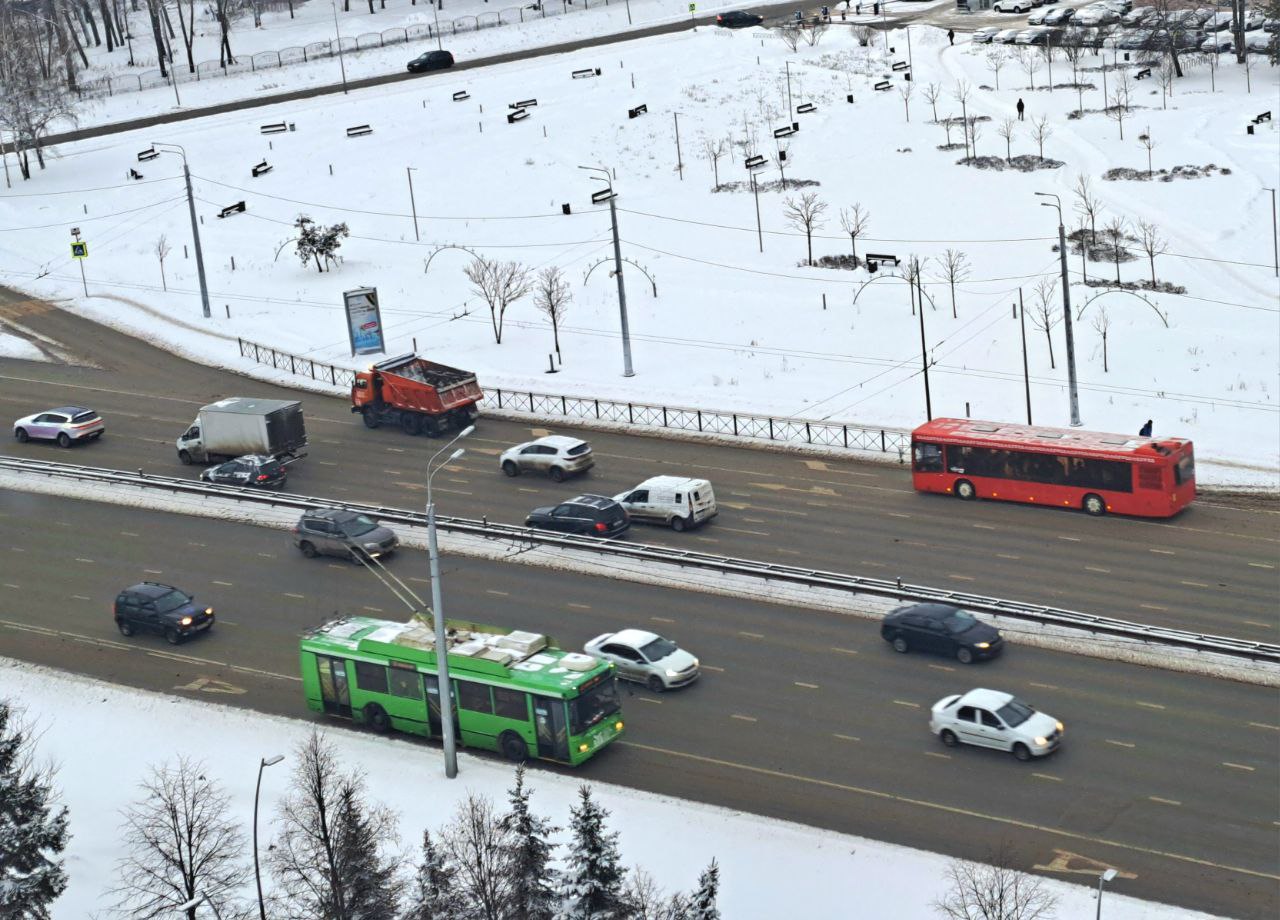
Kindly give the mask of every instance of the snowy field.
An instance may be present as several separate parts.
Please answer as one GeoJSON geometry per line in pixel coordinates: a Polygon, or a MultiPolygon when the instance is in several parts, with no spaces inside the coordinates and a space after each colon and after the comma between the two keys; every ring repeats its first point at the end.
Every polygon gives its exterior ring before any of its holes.
{"type": "MultiPolygon", "coordinates": [[[[271,819],[286,788],[293,752],[309,733],[312,724],[113,686],[0,658],[0,696],[22,709],[39,736],[37,756],[58,766],[57,784],[70,813],[71,841],[65,859],[71,885],[55,905],[54,920],[107,917],[105,892],[114,886],[121,810],[137,801],[139,777],[182,756],[203,762],[206,774],[217,777],[248,833],[257,770],[252,761],[284,753],[286,761],[263,777],[260,830],[262,847],[272,839],[271,819]]],[[[593,784],[594,799],[611,813],[607,827],[618,832],[624,865],[644,867],[669,892],[694,888],[698,873],[714,857],[721,866],[720,911],[725,920],[773,920],[785,917],[831,920],[850,917],[850,904],[858,905],[857,917],[920,920],[937,917],[931,902],[944,894],[948,858],[930,853],[603,784],[593,784]]],[[[470,792],[484,795],[503,808],[514,773],[499,759],[460,754],[457,782],[444,781],[441,751],[429,745],[336,729],[329,734],[344,769],[359,768],[371,797],[397,813],[405,853],[413,860],[422,829],[437,830],[470,792]]],[[[532,809],[564,826],[581,781],[590,781],[590,765],[578,776],[561,776],[531,767],[532,809]]],[[[1122,879],[1115,880],[1105,895],[1105,916],[1111,920],[1192,920],[1206,915],[1124,897],[1122,879]]],[[[1045,884],[1057,898],[1057,917],[1092,917],[1096,907],[1092,886],[1049,880],[1045,884]]],[[[271,893],[271,876],[264,874],[264,889],[271,893]]]]}
{"type": "MultiPolygon", "coordinates": [[[[380,291],[390,354],[417,349],[436,360],[476,370],[485,385],[908,428],[924,420],[919,325],[904,281],[860,270],[804,268],[805,237],[784,219],[784,200],[812,191],[829,207],[813,240],[814,257],[849,254],[838,212],[859,202],[872,218],[857,250],[922,258],[933,414],[1024,419],[1021,332],[1010,308],[1023,290],[1034,421],[1055,426],[1068,422],[1062,326],[1053,327],[1053,354],[1034,323],[1037,281],[1057,278],[1056,218],[1033,193],[1059,194],[1071,228],[1076,177],[1087,175],[1104,210],[1097,221],[1153,222],[1168,247],[1154,262],[1159,282],[1184,286],[1187,293],[1112,292],[1082,285],[1080,256],[1069,259],[1083,422],[1094,430],[1133,431],[1150,417],[1158,434],[1190,435],[1198,443],[1202,480],[1278,487],[1280,316],[1271,249],[1271,198],[1280,147],[1273,121],[1246,137],[1244,123],[1277,99],[1278,71],[1255,58],[1249,76],[1233,64],[1191,69],[1167,101],[1153,80],[1131,81],[1133,110],[1122,126],[1103,116],[1099,58],[1085,56],[1084,118],[1067,119],[1078,98],[1063,60],[1054,62],[1055,91],[1008,64],[995,91],[984,48],[948,47],[944,34],[928,27],[901,31],[864,49],[843,29],[793,53],[768,32],[707,29],[501,66],[62,146],[49,169],[0,197],[0,279],[213,363],[253,372],[237,352],[236,337],[352,367],[341,312],[341,291],[370,284],[380,291]],[[507,310],[502,344],[495,344],[489,312],[463,275],[470,253],[565,271],[574,295],[561,333],[561,372],[547,375],[552,329],[527,296],[507,310]],[[931,82],[943,87],[937,117],[960,116],[956,81],[973,86],[967,113],[984,117],[976,152],[993,159],[1006,153],[997,129],[1022,97],[1029,111],[1009,144],[1013,155],[1036,154],[1030,120],[1045,114],[1052,130],[1043,154],[1066,165],[1028,173],[961,166],[923,93],[931,82]],[[588,199],[600,185],[578,166],[601,164],[616,170],[620,231],[626,279],[636,377],[624,379],[607,208],[588,199]],[[201,320],[179,158],[134,159],[153,141],[185,145],[195,182],[214,317],[201,320]],[[341,264],[322,274],[293,255],[293,222],[302,213],[319,223],[350,225],[341,264]],[[1139,132],[1153,138],[1152,167],[1216,166],[1202,179],[1104,181],[1108,168],[1148,166],[1139,132]],[[759,176],[763,254],[740,139],[770,160],[759,176]],[[954,318],[941,258],[948,248],[965,254],[971,270],[957,286],[954,318]],[[772,130],[786,123],[789,63],[791,102],[815,104],[795,136],[775,143],[772,130]],[[73,224],[90,244],[87,299],[67,250],[73,224]],[[717,192],[705,147],[727,137],[717,192]],[[508,103],[534,98],[526,121],[507,124],[508,103]],[[171,247],[163,289],[155,245],[163,234],[171,247]],[[911,56],[914,96],[891,64],[911,56]],[[295,132],[265,137],[258,126],[283,119],[295,132]],[[406,168],[412,166],[419,241],[411,214],[406,168]],[[248,212],[219,220],[219,209],[242,199],[248,212]],[[602,77],[571,80],[571,70],[600,66],[602,77]],[[674,112],[678,113],[683,177],[677,172],[674,112]],[[373,135],[348,139],[345,128],[368,123],[373,135]],[[785,147],[787,190],[779,190],[779,151],[785,147]],[[273,171],[252,179],[249,168],[265,160],[273,171]],[[1109,323],[1105,369],[1099,321],[1109,323]],[[644,103],[649,113],[629,120],[628,109],[644,103]]],[[[1150,281],[1149,261],[1131,238],[1119,275],[1127,282],[1150,281]]],[[[1114,264],[1090,261],[1088,278],[1115,278],[1114,264]]],[[[1126,67],[1107,71],[1112,92],[1126,67]]]]}

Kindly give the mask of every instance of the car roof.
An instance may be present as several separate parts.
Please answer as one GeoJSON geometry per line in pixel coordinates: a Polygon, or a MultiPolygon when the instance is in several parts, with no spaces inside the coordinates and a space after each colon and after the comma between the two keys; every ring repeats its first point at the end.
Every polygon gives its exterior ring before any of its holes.
{"type": "Polygon", "coordinates": [[[584,494],[568,500],[561,504],[578,504],[594,508],[599,510],[603,510],[618,504],[614,499],[604,496],[592,494],[584,494]]]}
{"type": "Polygon", "coordinates": [[[151,598],[157,598],[165,595],[177,589],[172,586],[159,583],[149,582],[142,582],[125,589],[122,593],[129,593],[142,595],[151,598]]]}
{"type": "Polygon", "coordinates": [[[613,634],[607,641],[612,642],[618,642],[639,648],[659,638],[658,634],[635,628],[627,628],[613,634]]]}
{"type": "Polygon", "coordinates": [[[706,479],[665,475],[660,475],[649,478],[638,484],[637,488],[648,488],[652,489],[661,488],[696,488],[703,485],[710,485],[706,479]]]}
{"type": "Polygon", "coordinates": [[[72,406],[64,406],[44,411],[63,413],[74,415],[85,412],[92,412],[93,410],[84,407],[72,406]]]}
{"type": "Polygon", "coordinates": [[[1013,695],[1005,692],[981,688],[975,688],[965,693],[956,701],[956,705],[970,705],[989,710],[997,710],[1004,706],[1014,699],[1013,695]]]}
{"type": "Polygon", "coordinates": [[[277,459],[271,456],[258,454],[246,454],[235,458],[236,460],[260,464],[260,465],[277,459]]]}
{"type": "Polygon", "coordinates": [[[315,518],[322,518],[326,520],[340,522],[354,519],[362,515],[358,512],[352,511],[348,509],[320,508],[321,509],[314,509],[304,512],[304,516],[315,518]]]}
{"type": "Polygon", "coordinates": [[[559,448],[568,448],[587,443],[581,439],[560,435],[548,435],[527,443],[540,445],[553,446],[559,448]]]}
{"type": "Polygon", "coordinates": [[[951,605],[936,603],[919,603],[898,608],[892,611],[891,615],[912,614],[923,616],[932,619],[943,619],[952,615],[961,609],[951,605]]]}

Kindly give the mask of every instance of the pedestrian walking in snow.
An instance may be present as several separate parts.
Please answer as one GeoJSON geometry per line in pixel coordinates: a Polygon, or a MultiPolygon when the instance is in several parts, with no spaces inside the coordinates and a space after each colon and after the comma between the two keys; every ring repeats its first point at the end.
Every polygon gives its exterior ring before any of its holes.
{"type": "Polygon", "coordinates": [[[955,34],[953,29],[948,29],[947,36],[952,47],[954,43],[955,34]]]}
{"type": "Polygon", "coordinates": [[[1019,98],[1016,105],[1017,114],[1019,120],[1024,120],[1024,116],[1025,106],[1023,100],[1019,98]]]}
{"type": "Polygon", "coordinates": [[[1151,437],[1153,429],[1153,421],[1149,418],[1139,430],[1139,436],[1146,437],[1151,437]]]}
{"type": "Polygon", "coordinates": [[[855,5],[855,15],[860,16],[861,14],[861,4],[860,2],[855,5]]]}

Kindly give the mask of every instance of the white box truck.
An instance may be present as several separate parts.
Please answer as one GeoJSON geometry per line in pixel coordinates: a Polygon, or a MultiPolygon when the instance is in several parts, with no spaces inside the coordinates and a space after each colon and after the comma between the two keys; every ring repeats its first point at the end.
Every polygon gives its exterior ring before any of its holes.
{"type": "Polygon", "coordinates": [[[231,397],[202,407],[193,423],[176,441],[178,456],[183,464],[217,462],[249,454],[265,455],[277,458],[298,458],[307,442],[301,402],[284,400],[231,397]]]}

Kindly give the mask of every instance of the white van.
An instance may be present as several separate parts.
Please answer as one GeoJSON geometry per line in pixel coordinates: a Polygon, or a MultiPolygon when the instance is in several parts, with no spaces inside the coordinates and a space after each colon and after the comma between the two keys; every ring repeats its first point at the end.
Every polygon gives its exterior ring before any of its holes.
{"type": "Polygon", "coordinates": [[[642,482],[632,489],[615,496],[615,500],[622,504],[634,520],[667,525],[678,532],[701,524],[718,514],[713,488],[708,480],[669,476],[656,476],[642,482]]]}

